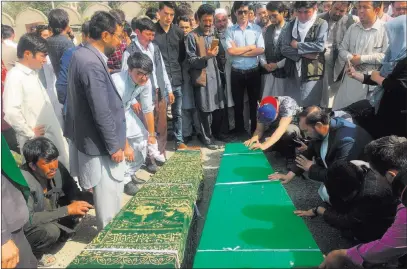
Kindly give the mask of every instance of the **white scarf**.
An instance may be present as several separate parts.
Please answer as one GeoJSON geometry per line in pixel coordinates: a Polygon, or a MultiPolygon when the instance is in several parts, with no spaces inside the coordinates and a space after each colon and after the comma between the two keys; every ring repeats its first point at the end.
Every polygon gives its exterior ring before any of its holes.
{"type": "MultiPolygon", "coordinates": [[[[300,37],[300,42],[304,42],[306,36],[308,32],[317,19],[317,13],[315,10],[312,18],[308,21],[304,23],[300,22],[297,17],[295,20],[294,26],[292,32],[292,37],[296,39],[298,38],[297,32],[299,33],[300,37]]],[[[297,69],[298,73],[298,76],[301,77],[301,68],[302,60],[300,59],[296,64],[297,69]]]]}

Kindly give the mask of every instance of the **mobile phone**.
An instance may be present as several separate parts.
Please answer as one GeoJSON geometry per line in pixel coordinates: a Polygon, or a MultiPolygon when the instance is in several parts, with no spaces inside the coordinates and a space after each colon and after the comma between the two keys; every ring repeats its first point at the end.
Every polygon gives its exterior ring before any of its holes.
{"type": "Polygon", "coordinates": [[[216,47],[217,47],[219,43],[219,39],[215,39],[215,37],[212,41],[211,46],[211,50],[212,50],[216,47]]]}

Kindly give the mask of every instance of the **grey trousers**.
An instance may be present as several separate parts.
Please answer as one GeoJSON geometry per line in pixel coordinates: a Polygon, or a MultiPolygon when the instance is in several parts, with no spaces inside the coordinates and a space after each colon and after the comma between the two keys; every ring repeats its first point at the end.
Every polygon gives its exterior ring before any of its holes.
{"type": "Polygon", "coordinates": [[[199,133],[200,135],[200,126],[197,109],[193,108],[194,109],[182,109],[182,132],[184,137],[187,137],[192,135],[193,131],[193,126],[198,135],[199,133]]]}
{"type": "Polygon", "coordinates": [[[37,268],[37,260],[33,253],[32,249],[22,229],[19,230],[11,234],[11,241],[12,239],[19,250],[19,262],[16,267],[17,268],[37,268]]]}
{"type": "Polygon", "coordinates": [[[39,259],[41,258],[43,254],[47,253],[50,249],[58,240],[61,234],[60,228],[53,223],[48,223],[40,225],[34,226],[25,231],[25,234],[35,256],[39,259]]]}

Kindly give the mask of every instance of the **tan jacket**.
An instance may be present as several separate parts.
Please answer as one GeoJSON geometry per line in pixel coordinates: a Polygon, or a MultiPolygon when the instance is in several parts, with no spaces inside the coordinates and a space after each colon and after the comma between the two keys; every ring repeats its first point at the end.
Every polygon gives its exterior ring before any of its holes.
{"type": "Polygon", "coordinates": [[[2,53],[1,57],[8,71],[12,69],[14,66],[16,61],[18,60],[17,55],[17,49],[14,47],[2,43],[2,53]]]}

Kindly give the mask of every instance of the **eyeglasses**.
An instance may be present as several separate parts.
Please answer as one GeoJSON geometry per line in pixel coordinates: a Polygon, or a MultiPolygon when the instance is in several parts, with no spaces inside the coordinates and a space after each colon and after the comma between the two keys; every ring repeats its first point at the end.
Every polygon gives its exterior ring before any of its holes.
{"type": "Polygon", "coordinates": [[[123,35],[119,35],[115,33],[109,33],[119,39],[120,41],[124,39],[124,36],[123,35]]]}
{"type": "Polygon", "coordinates": [[[148,79],[151,74],[149,73],[145,73],[138,71],[136,71],[136,74],[142,78],[148,79]]]}
{"type": "Polygon", "coordinates": [[[247,15],[248,14],[248,10],[239,10],[237,11],[238,15],[247,15]]]}

